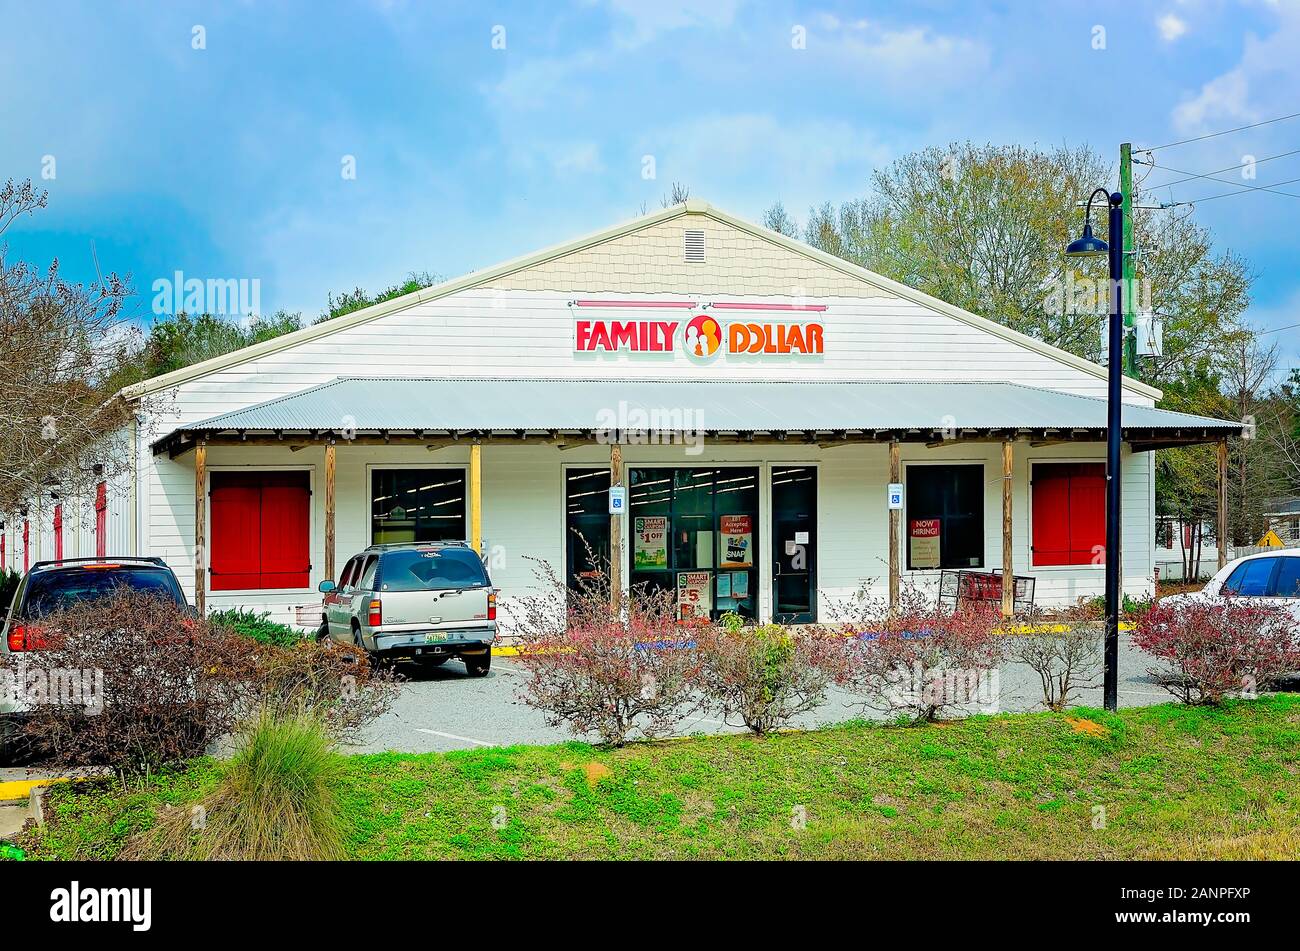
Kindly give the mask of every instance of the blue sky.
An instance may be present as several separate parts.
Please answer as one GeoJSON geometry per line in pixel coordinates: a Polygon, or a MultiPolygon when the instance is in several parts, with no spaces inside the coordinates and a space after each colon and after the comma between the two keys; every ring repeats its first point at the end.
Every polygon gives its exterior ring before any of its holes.
{"type": "MultiPolygon", "coordinates": [[[[289,2],[0,2],[0,177],[31,177],[50,190],[50,208],[8,231],[9,254],[44,263],[56,256],[67,274],[83,280],[99,268],[131,273],[142,315],[149,316],[152,281],[181,269],[187,277],[259,279],[262,308],[320,313],[329,291],[388,286],[414,270],[459,275],[652,209],[675,179],[731,213],[755,219],[777,198],[801,218],[810,204],[863,195],[872,169],[909,150],[952,141],[1089,144],[1112,158],[1122,140],[1153,146],[1300,111],[1300,0],[1172,0],[1081,4],[1045,2],[777,3],[590,0],[569,3],[289,2]],[[345,156],[355,156],[355,179],[341,175],[345,156]],[[646,155],[654,156],[656,179],[642,177],[646,155]],[[51,155],[55,177],[41,181],[51,155]]],[[[1251,318],[1266,329],[1300,322],[1300,198],[1253,192],[1203,204],[1195,213],[1258,274],[1251,318]]],[[[1159,151],[1160,163],[1199,174],[1300,148],[1300,118],[1159,151]]],[[[1259,166],[1256,186],[1300,177],[1299,154],[1259,166]]],[[[1202,180],[1160,191],[1161,198],[1188,200],[1234,189],[1202,180]]],[[[1286,365],[1300,365],[1300,327],[1276,332],[1286,365]]],[[[1183,177],[1155,169],[1147,184],[1183,177]]]]}

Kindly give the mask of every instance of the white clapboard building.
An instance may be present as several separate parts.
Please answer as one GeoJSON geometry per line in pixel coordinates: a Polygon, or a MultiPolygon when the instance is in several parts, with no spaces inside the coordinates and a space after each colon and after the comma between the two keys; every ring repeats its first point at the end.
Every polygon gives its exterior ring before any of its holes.
{"type": "MultiPolygon", "coordinates": [[[[111,527],[85,524],[76,552],[140,553],[166,558],[197,603],[209,609],[241,605],[310,627],[319,619],[319,585],[369,543],[463,539],[482,546],[508,622],[511,600],[536,590],[539,562],[572,581],[613,551],[622,584],[675,588],[684,612],[724,612],[796,622],[833,619],[836,605],[866,584],[885,597],[892,581],[934,586],[943,571],[1032,577],[1037,604],[1062,604],[1103,591],[1105,369],[693,199],[675,207],[144,382],[123,394],[137,409],[135,477],[102,505],[111,527]],[[624,514],[610,516],[611,496],[626,498],[624,514]]],[[[1123,584],[1131,594],[1153,590],[1154,548],[1153,448],[1235,436],[1239,425],[1154,409],[1159,391],[1131,379],[1124,387],[1123,584]]],[[[22,565],[14,516],[5,527],[7,564],[22,565]]],[[[53,558],[54,544],[31,527],[28,545],[53,558]]],[[[52,512],[39,512],[41,534],[53,531],[52,512]]]]}

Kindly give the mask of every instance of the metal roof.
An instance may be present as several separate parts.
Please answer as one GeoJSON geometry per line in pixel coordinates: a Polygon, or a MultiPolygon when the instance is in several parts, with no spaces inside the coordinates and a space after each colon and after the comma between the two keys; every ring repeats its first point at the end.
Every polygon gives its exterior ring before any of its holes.
{"type": "MultiPolygon", "coordinates": [[[[813,433],[922,434],[970,431],[1024,432],[1063,431],[1081,439],[1106,430],[1106,400],[1010,383],[970,382],[841,382],[629,380],[360,378],[347,377],[257,405],[184,425],[154,445],[185,443],[185,435],[309,433],[313,435],[379,433],[517,434],[522,432],[679,431],[718,433],[813,433]]],[[[1241,424],[1125,403],[1122,414],[1126,438],[1194,442],[1241,434],[1241,424]]]]}

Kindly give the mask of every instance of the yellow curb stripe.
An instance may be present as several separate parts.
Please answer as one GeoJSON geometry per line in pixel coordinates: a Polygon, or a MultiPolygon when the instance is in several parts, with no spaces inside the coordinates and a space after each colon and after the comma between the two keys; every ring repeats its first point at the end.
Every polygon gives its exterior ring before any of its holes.
{"type": "Polygon", "coordinates": [[[494,646],[491,650],[492,656],[516,656],[520,653],[518,647],[508,646],[494,646]]]}
{"type": "Polygon", "coordinates": [[[28,780],[0,782],[0,801],[17,800],[24,800],[29,798],[32,789],[39,786],[49,785],[55,782],[68,781],[64,778],[51,779],[28,780]]]}

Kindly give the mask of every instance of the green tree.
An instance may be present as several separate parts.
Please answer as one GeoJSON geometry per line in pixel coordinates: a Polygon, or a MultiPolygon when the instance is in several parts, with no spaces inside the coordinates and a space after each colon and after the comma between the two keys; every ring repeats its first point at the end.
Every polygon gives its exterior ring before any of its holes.
{"type": "MultiPolygon", "coordinates": [[[[834,207],[829,202],[810,210],[803,232],[805,242],[1021,332],[1092,360],[1101,357],[1103,325],[1110,306],[1105,259],[1079,260],[1064,257],[1063,248],[1080,231],[1084,214],[1077,202],[1114,177],[1105,161],[1087,147],[1049,149],[958,143],[946,148],[932,147],[906,155],[874,173],[869,194],[834,207]]],[[[1139,376],[1160,386],[1200,359],[1222,350],[1225,339],[1244,331],[1239,320],[1249,301],[1250,274],[1239,257],[1214,249],[1211,233],[1182,211],[1136,211],[1137,305],[1164,318],[1164,356],[1143,360],[1139,376]]],[[[765,224],[787,235],[798,228],[778,202],[765,214],[765,224]]],[[[1105,212],[1094,207],[1094,226],[1105,238],[1105,212]]]]}

